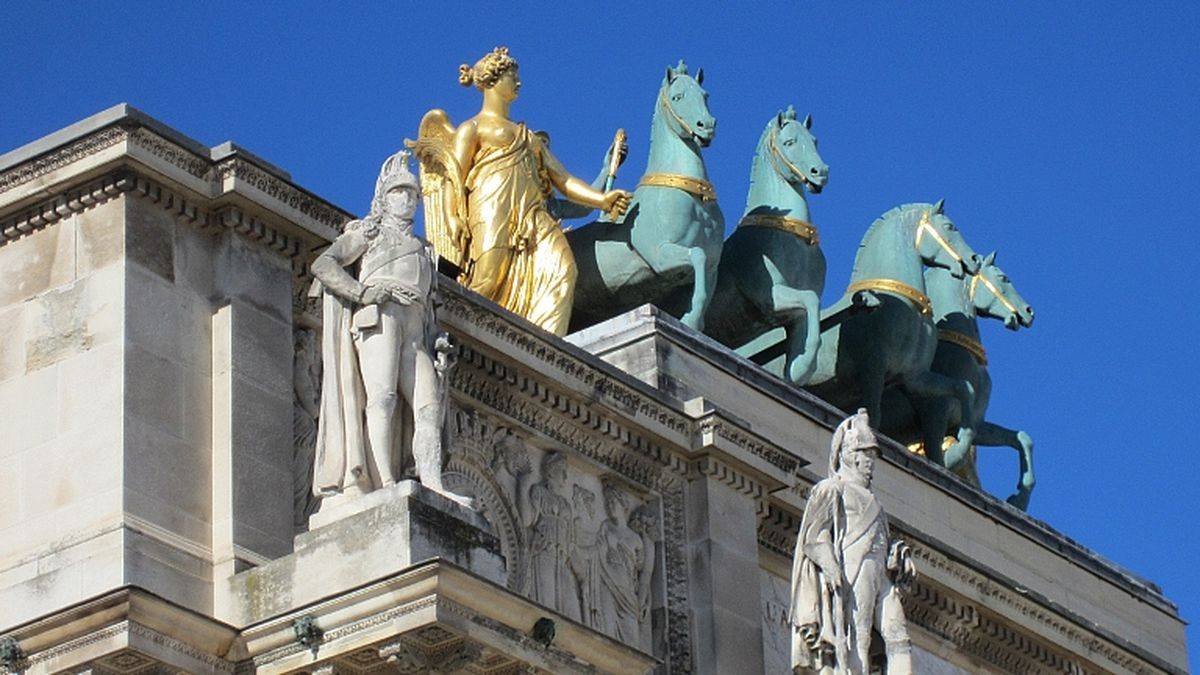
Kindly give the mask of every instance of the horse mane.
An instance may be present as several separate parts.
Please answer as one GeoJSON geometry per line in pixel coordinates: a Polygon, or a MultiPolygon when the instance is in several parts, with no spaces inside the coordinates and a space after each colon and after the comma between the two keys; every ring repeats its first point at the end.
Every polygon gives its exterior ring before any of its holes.
{"type": "Polygon", "coordinates": [[[864,248],[876,231],[892,221],[921,210],[927,210],[933,208],[931,204],[927,203],[906,203],[890,209],[877,218],[868,229],[860,242],[859,248],[864,248]]]}
{"type": "Polygon", "coordinates": [[[766,125],[758,141],[752,161],[750,173],[750,186],[748,194],[753,191],[755,180],[759,170],[766,159],[764,150],[767,137],[770,132],[774,122],[774,116],[766,125]]]}

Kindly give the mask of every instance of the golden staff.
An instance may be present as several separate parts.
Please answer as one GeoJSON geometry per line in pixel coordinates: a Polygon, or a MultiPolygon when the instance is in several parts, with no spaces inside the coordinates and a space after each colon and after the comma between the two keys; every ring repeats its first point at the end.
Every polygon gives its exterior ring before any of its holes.
{"type": "MultiPolygon", "coordinates": [[[[612,190],[618,169],[621,163],[620,150],[626,139],[626,131],[622,128],[618,128],[614,136],[609,153],[610,156],[607,171],[607,175],[604,186],[604,192],[606,193],[612,190]]],[[[608,213],[604,219],[610,221],[615,220],[613,214],[608,213]]]]}

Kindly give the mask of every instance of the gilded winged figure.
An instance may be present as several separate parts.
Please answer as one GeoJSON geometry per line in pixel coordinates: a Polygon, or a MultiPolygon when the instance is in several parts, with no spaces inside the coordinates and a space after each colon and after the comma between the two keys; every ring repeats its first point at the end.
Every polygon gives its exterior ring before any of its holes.
{"type": "Polygon", "coordinates": [[[553,333],[564,335],[569,322],[577,273],[574,258],[557,220],[546,205],[556,189],[569,201],[620,216],[628,206],[631,194],[621,190],[600,191],[569,173],[553,155],[542,138],[523,123],[512,121],[508,112],[521,87],[517,61],[500,46],[471,66],[460,66],[460,84],[477,87],[484,95],[481,112],[455,128],[443,110],[431,110],[421,121],[418,140],[411,144],[421,162],[426,234],[439,255],[458,266],[464,285],[553,333]]]}

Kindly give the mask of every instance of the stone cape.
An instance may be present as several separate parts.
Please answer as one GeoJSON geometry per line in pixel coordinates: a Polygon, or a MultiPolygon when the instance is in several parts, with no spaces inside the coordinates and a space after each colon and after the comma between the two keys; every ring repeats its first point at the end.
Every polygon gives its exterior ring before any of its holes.
{"type": "MultiPolygon", "coordinates": [[[[474,497],[477,513],[404,483],[366,509],[295,536],[293,462],[297,392],[295,334],[320,325],[307,295],[312,258],[353,216],[294,184],[287,173],[231,144],[208,149],[127,106],[119,106],[0,159],[0,351],[0,454],[10,458],[0,469],[0,530],[0,670],[27,672],[462,672],[788,672],[787,579],[806,492],[818,480],[839,412],[651,308],[641,308],[560,340],[445,280],[439,322],[458,346],[458,362],[448,373],[446,487],[474,497]],[[563,560],[563,576],[541,586],[540,559],[563,560]]],[[[909,543],[920,575],[905,602],[915,672],[1187,672],[1187,655],[1179,611],[1155,586],[883,438],[873,486],[897,536],[909,543]]]]}

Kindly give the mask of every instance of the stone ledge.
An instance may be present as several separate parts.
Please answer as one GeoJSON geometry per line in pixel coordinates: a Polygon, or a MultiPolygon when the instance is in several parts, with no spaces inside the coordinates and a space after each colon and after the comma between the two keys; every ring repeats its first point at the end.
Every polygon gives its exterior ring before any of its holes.
{"type": "Polygon", "coordinates": [[[273,615],[286,612],[330,594],[340,593],[427,560],[438,559],[455,563],[483,577],[502,584],[505,572],[499,541],[483,517],[413,481],[403,481],[392,487],[376,491],[358,500],[366,504],[349,503],[345,512],[327,514],[325,524],[296,537],[294,553],[237,574],[222,583],[236,615],[224,618],[236,624],[252,623],[273,615]]]}
{"type": "Polygon", "coordinates": [[[239,198],[244,206],[252,205],[283,217],[322,241],[332,240],[343,224],[356,216],[292,182],[290,174],[229,141],[210,149],[127,104],[120,104],[0,156],[0,210],[6,218],[11,211],[51,198],[85,180],[120,167],[148,169],[152,177],[162,176],[188,189],[189,193],[211,200],[239,198]]]}
{"type": "MultiPolygon", "coordinates": [[[[655,307],[646,305],[603,323],[572,334],[566,339],[591,353],[600,356],[638,341],[655,337],[667,341],[672,348],[685,350],[831,431],[845,417],[844,413],[810,393],[787,383],[711,339],[686,328],[678,320],[655,307]]],[[[1178,616],[1178,607],[1165,597],[1158,586],[1074,541],[1044,522],[1019,511],[993,496],[972,488],[944,469],[909,453],[905,447],[882,435],[884,459],[901,470],[918,477],[925,482],[1051,550],[1057,551],[1079,565],[1104,578],[1170,615],[1178,616]]],[[[661,383],[666,390],[679,387],[678,383],[661,383]]]]}
{"type": "Polygon", "coordinates": [[[75,605],[12,630],[4,636],[16,639],[24,655],[18,667],[23,675],[80,671],[90,667],[105,672],[160,672],[155,669],[211,675],[239,672],[260,673],[308,672],[328,666],[362,672],[388,668],[389,660],[398,656],[406,663],[444,664],[451,654],[492,671],[525,672],[521,667],[556,673],[647,673],[660,664],[654,657],[614,640],[444,561],[429,561],[240,628],[204,617],[136,587],[122,588],[75,605]],[[319,628],[319,636],[311,647],[298,643],[294,623],[308,618],[319,628]],[[553,641],[546,645],[530,637],[532,626],[541,619],[554,622],[553,641]]]}

